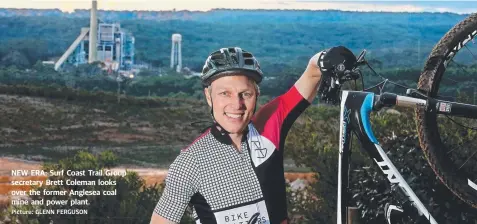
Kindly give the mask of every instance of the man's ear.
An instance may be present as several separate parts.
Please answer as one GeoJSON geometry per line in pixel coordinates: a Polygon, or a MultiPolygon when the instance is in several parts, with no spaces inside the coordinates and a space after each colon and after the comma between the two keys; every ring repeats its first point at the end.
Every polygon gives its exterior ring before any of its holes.
{"type": "Polygon", "coordinates": [[[204,92],[207,102],[210,108],[211,106],[212,108],[212,102],[210,94],[210,90],[212,90],[208,88],[212,88],[210,86],[206,88],[204,88],[204,92]]]}

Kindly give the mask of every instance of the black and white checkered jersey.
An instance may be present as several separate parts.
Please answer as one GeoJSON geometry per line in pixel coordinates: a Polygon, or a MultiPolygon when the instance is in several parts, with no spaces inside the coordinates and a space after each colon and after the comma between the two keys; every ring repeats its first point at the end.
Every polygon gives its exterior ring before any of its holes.
{"type": "Polygon", "coordinates": [[[224,224],[267,223],[280,223],[287,219],[287,205],[283,161],[283,149],[286,136],[292,124],[296,119],[310,104],[298,91],[294,85],[288,92],[276,98],[262,107],[254,116],[245,131],[241,145],[241,152],[235,149],[229,136],[220,132],[216,126],[211,127],[188,147],[184,149],[171,165],[165,181],[166,185],[162,195],[154,211],[161,216],[171,221],[179,223],[189,203],[193,206],[194,215],[197,223],[207,224],[211,223],[224,224]]]}

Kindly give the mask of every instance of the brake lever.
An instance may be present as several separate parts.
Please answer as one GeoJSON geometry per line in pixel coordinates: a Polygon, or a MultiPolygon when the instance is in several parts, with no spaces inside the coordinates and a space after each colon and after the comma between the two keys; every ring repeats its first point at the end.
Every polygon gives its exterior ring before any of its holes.
{"type": "Polygon", "coordinates": [[[366,63],[365,56],[367,52],[366,49],[363,49],[363,50],[357,58],[355,67],[357,67],[366,63]]]}
{"type": "Polygon", "coordinates": [[[345,81],[356,80],[360,77],[360,70],[357,68],[355,68],[351,70],[346,70],[340,78],[339,76],[339,83],[341,84],[345,82],[345,81]]]}
{"type": "Polygon", "coordinates": [[[323,79],[323,83],[320,84],[319,92],[321,100],[328,104],[338,104],[340,95],[336,93],[341,89],[341,84],[337,78],[333,77],[326,77],[328,78],[323,79]]]}

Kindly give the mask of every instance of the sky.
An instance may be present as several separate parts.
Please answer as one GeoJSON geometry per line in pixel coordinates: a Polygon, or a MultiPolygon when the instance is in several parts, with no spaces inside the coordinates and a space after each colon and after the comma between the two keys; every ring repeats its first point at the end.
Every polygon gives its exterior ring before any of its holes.
{"type": "MultiPolygon", "coordinates": [[[[350,11],[376,11],[399,12],[450,12],[462,14],[477,12],[477,1],[367,1],[361,0],[349,1],[329,1],[307,0],[98,0],[98,8],[101,10],[149,10],[153,11],[168,10],[179,10],[206,11],[215,8],[257,9],[304,9],[317,10],[330,9],[350,11]]],[[[0,0],[0,8],[26,8],[49,9],[57,8],[68,13],[75,9],[89,9],[91,6],[91,0],[0,0]]]]}

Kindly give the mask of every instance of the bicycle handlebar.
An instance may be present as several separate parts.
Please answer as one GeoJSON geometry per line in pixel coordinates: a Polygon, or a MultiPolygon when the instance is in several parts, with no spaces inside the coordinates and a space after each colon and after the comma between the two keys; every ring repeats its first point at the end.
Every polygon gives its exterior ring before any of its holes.
{"type": "Polygon", "coordinates": [[[373,108],[374,111],[378,111],[384,107],[389,107],[396,106],[410,108],[424,108],[428,112],[432,113],[449,115],[466,118],[477,119],[477,105],[473,105],[454,102],[440,100],[432,98],[426,97],[419,98],[407,96],[403,96],[392,93],[386,93],[386,92],[380,95],[374,95],[373,108]]]}
{"type": "Polygon", "coordinates": [[[358,67],[367,63],[365,59],[366,50],[362,51],[358,58],[348,49],[342,46],[332,48],[318,59],[318,65],[322,71],[327,73],[327,75],[323,75],[321,84],[318,91],[322,100],[328,103],[336,104],[340,101],[339,97],[341,86],[347,81],[356,80],[362,77],[361,73],[358,67]]]}
{"type": "Polygon", "coordinates": [[[392,93],[386,93],[386,92],[380,95],[375,95],[374,99],[373,110],[379,110],[383,108],[383,107],[398,106],[412,108],[416,108],[420,106],[425,107],[428,105],[428,101],[424,99],[421,99],[407,96],[403,96],[392,93]]]}

